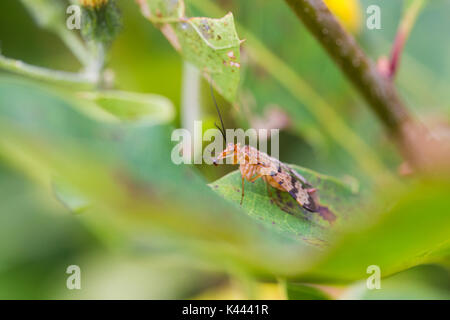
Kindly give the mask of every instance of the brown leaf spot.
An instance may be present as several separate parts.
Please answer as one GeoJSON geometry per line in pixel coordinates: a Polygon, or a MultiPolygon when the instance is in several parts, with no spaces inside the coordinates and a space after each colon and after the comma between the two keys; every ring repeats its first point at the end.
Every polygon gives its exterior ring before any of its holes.
{"type": "Polygon", "coordinates": [[[327,221],[331,223],[329,224],[333,224],[337,218],[336,215],[325,206],[319,206],[317,211],[322,218],[327,221]]]}

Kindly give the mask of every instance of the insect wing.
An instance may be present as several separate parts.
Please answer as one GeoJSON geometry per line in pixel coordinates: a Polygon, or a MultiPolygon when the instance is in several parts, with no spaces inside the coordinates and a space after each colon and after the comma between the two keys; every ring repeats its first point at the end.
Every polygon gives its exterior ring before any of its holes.
{"type": "Polygon", "coordinates": [[[289,171],[289,174],[293,175],[302,183],[303,187],[308,188],[312,188],[312,185],[299,173],[286,164],[282,163],[282,165],[286,171],[289,171]]]}
{"type": "Polygon", "coordinates": [[[271,177],[278,183],[283,186],[288,193],[303,207],[308,210],[313,212],[317,211],[317,206],[314,200],[308,192],[307,189],[310,185],[305,178],[292,169],[286,165],[280,162],[280,170],[278,170],[277,174],[271,177]]]}

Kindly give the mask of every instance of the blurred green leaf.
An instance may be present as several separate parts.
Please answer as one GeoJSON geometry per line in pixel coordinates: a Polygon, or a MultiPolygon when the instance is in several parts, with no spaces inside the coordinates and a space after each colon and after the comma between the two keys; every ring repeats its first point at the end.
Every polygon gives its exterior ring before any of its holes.
{"type": "Polygon", "coordinates": [[[382,278],[419,264],[444,261],[448,255],[450,244],[450,200],[448,196],[450,188],[450,180],[444,175],[438,179],[431,179],[423,178],[408,184],[406,189],[399,186],[386,186],[384,197],[379,195],[375,198],[381,205],[376,209],[371,209],[365,219],[347,226],[344,231],[333,240],[334,244],[326,254],[315,262],[304,276],[310,280],[335,280],[348,281],[367,278],[372,274],[366,272],[367,268],[372,265],[379,266],[382,278]]]}
{"type": "Polygon", "coordinates": [[[2,160],[0,167],[0,299],[49,299],[51,294],[49,288],[59,283],[61,288],[65,288],[65,269],[76,260],[78,255],[82,253],[86,254],[98,246],[97,242],[74,215],[66,215],[52,198],[48,190],[34,186],[29,179],[5,166],[2,160]],[[62,276],[61,282],[55,282],[55,278],[62,276]]]}
{"type": "MultiPolygon", "coordinates": [[[[170,100],[162,96],[153,94],[145,94],[117,91],[100,91],[98,92],[82,92],[80,96],[94,103],[103,110],[107,112],[104,120],[114,120],[108,115],[111,115],[115,120],[136,125],[154,125],[160,123],[164,123],[172,120],[174,116],[174,107],[170,100]]],[[[53,189],[57,198],[70,210],[76,213],[84,211],[91,203],[86,199],[76,190],[68,184],[59,181],[53,183],[53,189]]]]}
{"type": "Polygon", "coordinates": [[[52,187],[56,198],[65,206],[71,211],[75,213],[80,213],[89,207],[90,204],[89,201],[82,196],[79,191],[76,190],[72,187],[66,183],[58,182],[53,182],[52,187]]]}
{"type": "MultiPolygon", "coordinates": [[[[303,241],[317,245],[323,245],[327,243],[327,239],[330,232],[330,226],[348,223],[352,216],[352,212],[356,212],[359,207],[357,195],[353,193],[349,187],[336,179],[295,165],[290,166],[303,176],[317,191],[320,207],[319,212],[310,212],[304,209],[286,192],[278,191],[271,187],[272,198],[268,193],[264,181],[259,179],[253,183],[245,182],[244,190],[245,194],[242,206],[248,215],[277,230],[283,234],[288,234],[303,241]]],[[[213,189],[225,198],[239,204],[241,199],[241,175],[239,169],[210,184],[213,189]]]]}
{"type": "Polygon", "coordinates": [[[12,164],[20,168],[45,185],[51,180],[67,183],[91,204],[89,211],[79,216],[99,230],[99,236],[110,238],[114,241],[132,242],[137,238],[143,239],[158,236],[175,245],[208,258],[209,262],[225,268],[240,268],[266,274],[270,272],[291,273],[304,263],[300,258],[305,250],[312,250],[311,246],[276,233],[273,229],[265,227],[248,217],[237,207],[231,205],[213,192],[188,166],[176,166],[171,159],[171,128],[163,125],[137,125],[127,122],[105,121],[104,110],[87,101],[71,95],[59,94],[25,81],[3,77],[0,81],[0,153],[12,164]]]}
{"type": "Polygon", "coordinates": [[[58,35],[65,44],[79,60],[81,62],[86,66],[90,64],[92,59],[91,54],[80,40],[74,31],[67,28],[66,21],[66,4],[62,1],[57,2],[50,0],[21,0],[21,2],[25,7],[38,25],[42,28],[49,30],[58,35]]]}
{"type": "Polygon", "coordinates": [[[150,0],[141,0],[139,2],[143,15],[159,27],[168,40],[185,59],[198,67],[207,79],[212,80],[219,93],[230,102],[235,101],[240,78],[240,40],[236,32],[233,15],[230,13],[220,19],[215,19],[203,17],[186,18],[184,14],[184,4],[182,0],[176,1],[160,0],[156,1],[150,0]]]}
{"type": "Polygon", "coordinates": [[[148,125],[169,122],[173,120],[175,112],[172,102],[168,99],[160,95],[152,94],[144,94],[119,91],[100,91],[96,92],[89,92],[81,93],[80,96],[93,102],[106,111],[116,117],[121,121],[137,124],[143,124],[148,125]]]}
{"type": "Polygon", "coordinates": [[[367,289],[366,283],[362,282],[351,286],[342,298],[347,299],[382,300],[428,300],[426,299],[446,300],[450,300],[450,274],[449,270],[435,265],[425,265],[409,269],[386,278],[381,281],[381,288],[371,290],[367,289]]]}
{"type": "Polygon", "coordinates": [[[287,282],[286,285],[286,293],[288,300],[329,300],[330,298],[326,293],[319,289],[310,285],[287,282]]]}
{"type": "MultiPolygon", "coordinates": [[[[207,270],[203,270],[192,261],[186,260],[182,256],[154,254],[153,256],[136,256],[102,253],[96,253],[76,259],[82,270],[87,270],[83,275],[83,283],[82,290],[68,290],[63,286],[53,286],[53,294],[49,299],[154,299],[188,299],[193,295],[197,294],[209,286],[216,284],[221,280],[220,275],[207,270]]],[[[56,282],[65,284],[67,275],[63,273],[52,278],[56,282]]]]}
{"type": "MultiPolygon", "coordinates": [[[[148,241],[136,248],[130,248],[117,254],[115,250],[107,250],[94,239],[91,231],[98,235],[100,234],[88,220],[83,222],[81,215],[67,215],[64,209],[52,200],[52,194],[44,188],[36,187],[30,180],[18,173],[5,167],[4,163],[0,161],[0,229],[0,299],[106,299],[110,298],[123,299],[180,299],[187,298],[220,280],[220,275],[204,269],[197,261],[187,258],[180,253],[175,254],[174,248],[165,248],[164,253],[156,250],[142,254],[144,246],[155,247],[155,241],[148,241]],[[80,266],[82,273],[82,290],[66,290],[67,267],[74,264],[80,266]],[[124,272],[130,276],[123,277],[124,272]]],[[[84,210],[82,215],[96,215],[94,210],[88,211],[84,210]]],[[[70,190],[72,196],[74,191],[70,190]]]]}
{"type": "Polygon", "coordinates": [[[32,16],[33,18],[39,26],[51,29],[55,31],[59,28],[65,28],[64,19],[64,12],[65,12],[63,3],[50,0],[20,0],[32,16]]]}

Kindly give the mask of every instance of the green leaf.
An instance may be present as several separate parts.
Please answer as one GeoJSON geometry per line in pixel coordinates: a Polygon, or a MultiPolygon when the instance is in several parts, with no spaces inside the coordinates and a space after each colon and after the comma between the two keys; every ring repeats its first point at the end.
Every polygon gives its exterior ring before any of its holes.
{"type": "Polygon", "coordinates": [[[380,283],[381,289],[368,289],[365,281],[351,286],[342,298],[347,299],[382,300],[424,300],[428,299],[445,300],[450,300],[450,274],[449,270],[435,265],[425,265],[409,269],[382,280],[380,283]]]}
{"type": "MultiPolygon", "coordinates": [[[[154,94],[145,94],[117,91],[101,91],[97,92],[84,92],[78,95],[94,103],[107,113],[105,114],[101,113],[106,121],[117,120],[128,124],[139,125],[153,125],[167,122],[172,120],[174,116],[174,108],[172,102],[168,99],[162,96],[154,94]]],[[[85,211],[90,205],[90,201],[83,197],[80,193],[67,183],[59,181],[53,183],[52,187],[58,200],[71,211],[75,213],[79,213],[85,211]]]]}
{"type": "Polygon", "coordinates": [[[360,279],[366,279],[372,274],[367,272],[367,268],[372,265],[380,267],[381,277],[386,277],[395,273],[423,263],[440,262],[444,261],[449,254],[450,244],[450,200],[448,196],[450,185],[448,178],[444,175],[438,179],[423,178],[408,184],[405,188],[398,185],[394,186],[384,186],[386,194],[377,196],[378,205],[376,209],[370,209],[364,220],[350,224],[345,231],[335,236],[333,245],[328,252],[311,265],[309,271],[302,277],[308,281],[327,280],[350,281],[360,279]]]}
{"type": "MultiPolygon", "coordinates": [[[[105,299],[109,298],[124,299],[137,299],[145,297],[155,299],[186,299],[206,286],[219,280],[218,275],[197,268],[195,261],[189,260],[180,252],[175,258],[173,248],[167,256],[161,250],[144,255],[130,254],[130,251],[117,253],[112,245],[110,250],[105,250],[104,245],[99,245],[98,240],[104,240],[97,226],[79,222],[88,215],[95,216],[97,210],[83,210],[82,215],[67,215],[66,210],[55,205],[54,201],[45,201],[49,195],[46,189],[35,185],[23,175],[8,168],[0,160],[0,227],[0,299],[105,299]],[[63,271],[74,261],[83,269],[90,271],[83,275],[85,283],[90,283],[88,290],[67,290],[66,286],[55,285],[55,283],[65,283],[67,274],[63,271]],[[126,271],[131,277],[116,276],[126,271]],[[94,238],[92,231],[101,236],[94,238]],[[111,283],[115,290],[109,290],[111,283]]],[[[103,227],[106,221],[100,221],[103,227]]]]}
{"type": "Polygon", "coordinates": [[[169,122],[173,120],[175,113],[174,107],[171,101],[165,97],[154,94],[145,94],[120,91],[100,91],[98,92],[91,92],[81,93],[80,96],[95,103],[98,106],[121,121],[128,123],[141,124],[149,125],[169,122]]]}
{"type": "MultiPolygon", "coordinates": [[[[242,206],[248,215],[277,230],[281,233],[309,243],[322,246],[326,244],[332,226],[348,223],[355,209],[359,208],[357,195],[353,193],[350,187],[336,179],[295,165],[290,166],[307,179],[316,190],[319,200],[320,207],[319,212],[312,213],[300,207],[296,201],[286,192],[277,191],[271,187],[272,198],[270,197],[263,180],[259,179],[253,183],[245,182],[244,190],[245,194],[242,206]]],[[[239,205],[241,198],[241,172],[237,170],[209,185],[225,198],[239,205]]]]}
{"type": "Polygon", "coordinates": [[[141,0],[140,4],[143,15],[158,26],[177,51],[179,51],[183,58],[197,66],[206,78],[213,81],[215,87],[222,96],[231,102],[235,101],[240,78],[240,40],[236,32],[233,15],[230,13],[220,19],[215,19],[203,17],[186,18],[184,15],[184,2],[180,0],[175,2],[166,0],[152,1],[154,0],[141,0]]]}
{"type": "MultiPolygon", "coordinates": [[[[267,194],[263,181],[258,181],[253,184],[245,183],[245,195],[242,207],[248,215],[275,229],[280,233],[308,243],[312,243],[327,248],[320,253],[312,252],[304,257],[309,263],[297,270],[297,278],[309,282],[344,282],[365,279],[371,275],[366,272],[370,265],[380,266],[382,278],[416,265],[443,260],[448,255],[450,244],[448,236],[450,232],[450,203],[447,195],[450,188],[448,181],[434,180],[418,180],[405,188],[399,185],[385,186],[386,195],[375,195],[378,204],[371,207],[361,207],[357,197],[344,185],[331,178],[325,177],[299,167],[293,167],[318,189],[320,204],[329,208],[336,217],[336,223],[340,228],[330,227],[330,222],[317,213],[311,213],[299,208],[287,193],[279,193],[272,202],[267,194]]],[[[236,171],[209,185],[219,194],[238,205],[241,198],[241,180],[240,173],[236,171]]]]}
{"type": "Polygon", "coordinates": [[[286,285],[286,293],[288,300],[328,300],[331,298],[327,294],[318,288],[310,285],[287,282],[286,285]]]}

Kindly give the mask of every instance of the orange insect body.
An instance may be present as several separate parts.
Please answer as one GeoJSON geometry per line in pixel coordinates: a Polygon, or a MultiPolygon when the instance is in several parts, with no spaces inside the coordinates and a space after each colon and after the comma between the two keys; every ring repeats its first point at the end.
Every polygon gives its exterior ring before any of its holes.
{"type": "Polygon", "coordinates": [[[276,159],[250,146],[246,145],[242,147],[238,144],[229,143],[227,147],[213,162],[215,166],[219,160],[232,157],[232,164],[239,164],[242,178],[242,192],[241,205],[244,195],[244,181],[255,182],[258,178],[262,178],[267,184],[279,190],[289,193],[297,202],[302,207],[310,211],[317,211],[318,207],[310,194],[311,187],[307,181],[303,177],[290,167],[276,159]]]}

